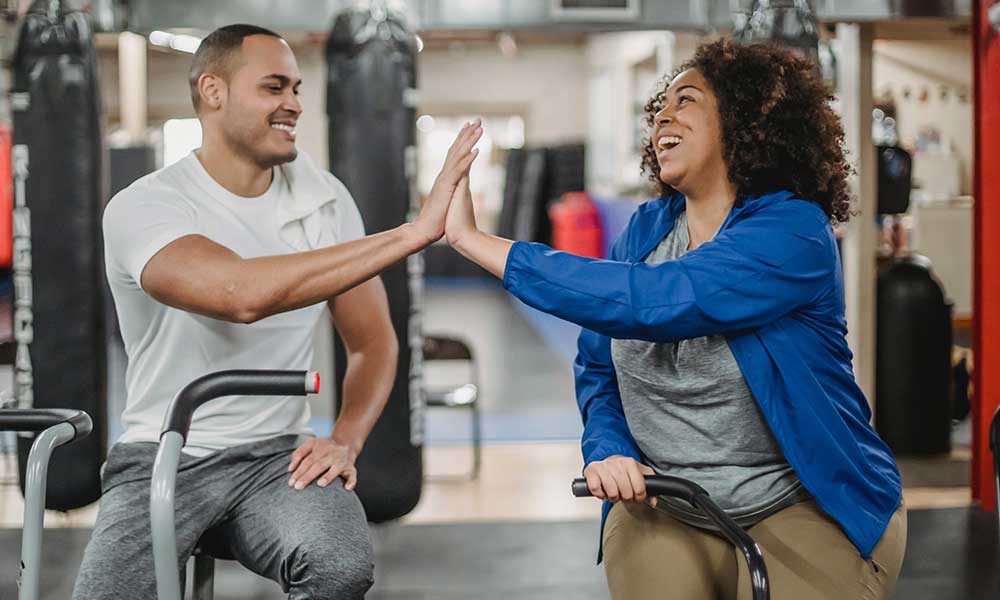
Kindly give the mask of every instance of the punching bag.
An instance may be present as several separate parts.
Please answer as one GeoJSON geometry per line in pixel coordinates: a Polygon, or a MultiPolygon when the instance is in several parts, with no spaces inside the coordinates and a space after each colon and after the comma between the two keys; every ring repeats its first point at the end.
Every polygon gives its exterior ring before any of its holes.
{"type": "MultiPolygon", "coordinates": [[[[55,449],[49,469],[46,506],[51,509],[67,510],[91,504],[100,497],[99,469],[106,454],[106,350],[101,220],[104,203],[103,152],[96,53],[89,16],[65,3],[51,14],[49,1],[37,0],[23,19],[14,60],[14,90],[12,97],[14,121],[13,161],[15,185],[14,239],[15,337],[18,345],[15,362],[15,392],[20,407],[83,409],[93,418],[93,433],[76,444],[55,449]]],[[[20,475],[23,486],[31,438],[18,439],[20,475]]]]}
{"type": "MultiPolygon", "coordinates": [[[[410,211],[415,171],[415,35],[406,28],[404,18],[378,5],[344,11],[335,20],[326,48],[328,75],[327,101],[330,171],[344,183],[357,201],[369,235],[404,224],[410,211]]],[[[391,317],[399,342],[399,360],[394,386],[384,410],[357,461],[358,481],[356,489],[370,522],[379,522],[399,518],[413,509],[420,497],[422,482],[422,402],[421,382],[422,340],[417,311],[422,275],[422,260],[419,254],[391,267],[381,274],[389,300],[391,317]]],[[[342,390],[346,360],[336,360],[336,390],[342,390]]],[[[346,357],[342,343],[336,340],[335,356],[346,357]]]]}
{"type": "Polygon", "coordinates": [[[894,452],[902,454],[940,454],[950,451],[951,413],[951,358],[952,336],[951,304],[946,300],[943,289],[931,272],[930,260],[918,254],[896,258],[891,266],[879,274],[877,285],[876,400],[876,428],[880,435],[894,452]]]}

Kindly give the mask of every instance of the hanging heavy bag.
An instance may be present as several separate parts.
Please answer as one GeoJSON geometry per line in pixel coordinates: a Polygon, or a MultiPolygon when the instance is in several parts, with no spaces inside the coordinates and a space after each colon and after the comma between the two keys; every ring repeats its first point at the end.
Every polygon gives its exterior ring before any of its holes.
{"type": "MultiPolygon", "coordinates": [[[[415,112],[412,99],[415,86],[415,39],[401,17],[376,6],[346,11],[337,16],[326,46],[328,73],[327,106],[329,134],[330,171],[344,182],[356,200],[369,234],[391,229],[406,221],[410,209],[415,143],[415,112]]],[[[381,274],[389,299],[391,318],[400,344],[397,374],[388,402],[357,461],[358,479],[356,490],[370,521],[379,522],[399,518],[413,509],[420,497],[422,482],[422,411],[420,369],[422,341],[413,290],[419,290],[422,260],[418,255],[391,267],[381,274]]],[[[341,358],[336,365],[336,388],[341,391],[346,364],[341,358]]],[[[343,345],[337,340],[334,355],[345,357],[343,345]]]]}
{"type": "MultiPolygon", "coordinates": [[[[22,188],[15,209],[14,230],[15,330],[18,348],[15,364],[15,393],[20,405],[42,408],[74,408],[86,411],[93,420],[94,432],[82,442],[55,450],[49,469],[46,506],[63,511],[91,504],[100,497],[99,469],[106,455],[106,347],[101,219],[104,202],[104,166],[96,53],[88,14],[64,3],[50,15],[50,2],[38,0],[32,5],[21,26],[14,62],[14,183],[22,188]]],[[[32,439],[20,438],[18,446],[21,484],[32,439]]]]}

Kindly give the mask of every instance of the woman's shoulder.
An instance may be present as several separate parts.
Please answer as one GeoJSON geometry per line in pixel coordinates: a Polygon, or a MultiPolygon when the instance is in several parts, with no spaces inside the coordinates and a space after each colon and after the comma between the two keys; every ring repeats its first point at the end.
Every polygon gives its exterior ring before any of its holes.
{"type": "Polygon", "coordinates": [[[829,218],[817,202],[807,199],[788,191],[782,191],[744,199],[739,209],[738,221],[748,226],[764,226],[769,228],[784,229],[803,232],[808,231],[819,233],[828,231],[832,233],[832,226],[829,218]]]}

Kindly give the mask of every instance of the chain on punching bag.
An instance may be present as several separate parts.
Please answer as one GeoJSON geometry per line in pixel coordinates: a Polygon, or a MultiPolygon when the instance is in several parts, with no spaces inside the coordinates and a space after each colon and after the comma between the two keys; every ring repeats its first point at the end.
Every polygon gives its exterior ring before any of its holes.
{"type": "MultiPolygon", "coordinates": [[[[14,120],[13,163],[15,180],[14,245],[15,335],[18,346],[15,365],[15,386],[19,407],[76,408],[91,414],[94,433],[68,448],[55,449],[49,469],[46,506],[63,511],[91,504],[100,497],[99,469],[105,458],[106,418],[105,410],[106,354],[104,326],[104,273],[101,226],[104,202],[103,153],[96,54],[88,14],[59,3],[39,0],[32,5],[21,26],[14,62],[14,91],[12,101],[14,120]]],[[[32,439],[21,438],[18,443],[21,482],[32,439]]]]}
{"type": "MultiPolygon", "coordinates": [[[[407,28],[403,17],[379,4],[345,11],[336,18],[326,48],[328,68],[327,108],[329,127],[330,170],[344,182],[356,200],[369,234],[394,228],[407,220],[411,207],[415,174],[415,36],[407,28]]],[[[382,273],[388,296],[392,321],[400,343],[399,362],[394,386],[384,411],[373,430],[357,462],[358,482],[356,489],[370,521],[379,522],[398,518],[408,513],[419,501],[422,483],[422,425],[423,405],[421,385],[422,337],[419,322],[419,302],[422,278],[422,257],[416,255],[382,273]]],[[[336,361],[337,389],[342,389],[346,361],[336,361]]],[[[343,346],[337,339],[335,356],[345,357],[343,346]]]]}

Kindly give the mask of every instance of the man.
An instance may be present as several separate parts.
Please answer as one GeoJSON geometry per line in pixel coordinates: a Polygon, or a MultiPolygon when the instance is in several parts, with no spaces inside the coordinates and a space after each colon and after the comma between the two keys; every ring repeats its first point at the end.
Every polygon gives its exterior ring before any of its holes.
{"type": "Polygon", "coordinates": [[[348,363],[339,418],[330,439],[309,438],[307,406],[303,398],[228,397],[212,401],[196,411],[178,474],[175,502],[179,552],[182,566],[202,534],[210,528],[244,566],[279,583],[291,598],[361,598],[372,583],[371,545],[363,510],[353,490],[356,480],[355,460],[386,401],[394,378],[398,347],[378,272],[442,237],[450,197],[477,154],[471,149],[482,132],[477,122],[461,131],[417,220],[366,238],[358,210],[345,186],[295,149],[295,127],[302,110],[297,98],[301,77],[292,51],[279,35],[258,27],[234,24],[209,34],[193,57],[190,79],[192,99],[203,128],[203,146],[183,160],[139,180],[111,200],[104,214],[107,274],[117,309],[128,360],[124,434],[111,450],[103,472],[103,494],[95,530],[86,551],[73,597],[78,600],[155,598],[148,508],[150,475],[159,431],[168,403],[183,386],[204,373],[231,368],[306,369],[311,366],[314,330],[326,307],[345,343],[348,363]]]}

